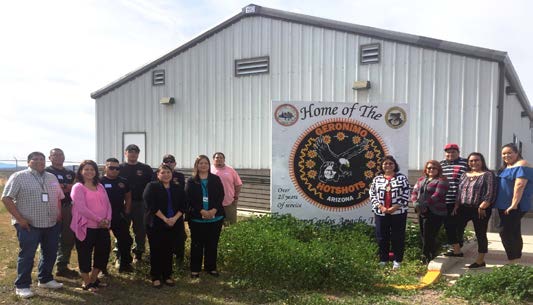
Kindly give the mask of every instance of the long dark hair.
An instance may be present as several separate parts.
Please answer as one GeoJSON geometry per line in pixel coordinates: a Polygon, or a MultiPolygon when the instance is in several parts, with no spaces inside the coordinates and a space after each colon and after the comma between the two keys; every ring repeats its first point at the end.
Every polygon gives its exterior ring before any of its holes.
{"type": "MultiPolygon", "coordinates": [[[[509,143],[504,145],[503,145],[501,149],[502,150],[505,148],[509,148],[514,152],[518,154],[518,158],[517,161],[523,159],[522,155],[515,143],[509,143]]],[[[502,165],[498,171],[498,175],[502,171],[507,167],[507,165],[503,159],[502,157],[502,165]]]]}
{"type": "Polygon", "coordinates": [[[467,167],[468,171],[469,171],[473,170],[471,169],[469,160],[471,156],[475,156],[479,157],[482,164],[481,169],[484,171],[489,171],[488,166],[487,168],[486,162],[484,157],[481,153],[477,152],[473,152],[469,154],[467,158],[467,167]]]}
{"type": "Polygon", "coordinates": [[[200,180],[199,176],[198,167],[199,162],[203,159],[207,160],[209,167],[209,173],[210,171],[210,166],[211,168],[209,157],[205,155],[199,155],[196,159],[194,165],[192,175],[193,179],[197,182],[201,181],[200,180]]]}
{"type": "Polygon", "coordinates": [[[94,161],[90,160],[85,160],[80,163],[80,164],[76,174],[76,181],[81,183],[83,184],[85,183],[84,179],[82,175],[82,171],[85,166],[91,166],[94,168],[95,172],[95,177],[94,177],[92,182],[94,186],[96,186],[100,183],[98,166],[97,165],[94,161]]]}
{"type": "Polygon", "coordinates": [[[398,164],[394,157],[391,155],[386,155],[382,160],[379,166],[379,170],[382,174],[384,172],[383,169],[383,163],[386,161],[390,161],[394,163],[395,167],[394,172],[397,173],[400,171],[399,165],[398,164]]]}

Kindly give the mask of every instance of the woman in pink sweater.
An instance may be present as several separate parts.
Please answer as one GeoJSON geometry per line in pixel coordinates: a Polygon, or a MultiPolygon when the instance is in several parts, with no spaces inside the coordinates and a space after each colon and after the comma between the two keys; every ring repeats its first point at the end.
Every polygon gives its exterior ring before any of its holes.
{"type": "Polygon", "coordinates": [[[111,218],[111,205],[104,187],[100,184],[97,164],[91,160],[85,160],[80,165],[76,175],[77,183],[72,187],[71,196],[73,200],[72,212],[73,218],[70,226],[76,237],[76,247],[78,254],[78,260],[80,272],[83,282],[82,288],[93,292],[97,291],[98,287],[103,287],[107,285],[99,281],[97,276],[100,271],[105,269],[108,262],[110,250],[110,237],[109,230],[111,218]],[[94,262],[92,265],[93,255],[94,251],[94,262]]]}

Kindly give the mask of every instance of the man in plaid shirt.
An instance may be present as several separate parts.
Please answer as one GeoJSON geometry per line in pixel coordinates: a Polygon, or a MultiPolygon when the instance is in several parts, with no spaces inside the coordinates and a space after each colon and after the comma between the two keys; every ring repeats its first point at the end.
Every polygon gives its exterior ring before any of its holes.
{"type": "Polygon", "coordinates": [[[20,248],[17,264],[17,277],[15,283],[15,292],[18,297],[28,298],[34,295],[30,288],[31,282],[31,273],[33,268],[35,253],[40,244],[41,253],[38,271],[38,287],[52,289],[62,288],[63,284],[56,282],[53,278],[52,272],[55,262],[57,253],[60,229],[61,212],[61,199],[65,198],[58,181],[54,175],[45,171],[45,155],[40,152],[31,152],[27,159],[29,168],[15,173],[11,175],[3,191],[2,200],[12,217],[12,223],[16,229],[20,248]]]}

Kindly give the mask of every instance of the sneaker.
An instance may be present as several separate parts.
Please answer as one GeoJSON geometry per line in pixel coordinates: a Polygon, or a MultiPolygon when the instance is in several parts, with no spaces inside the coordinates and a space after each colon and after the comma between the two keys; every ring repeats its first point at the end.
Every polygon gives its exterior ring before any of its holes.
{"type": "Polygon", "coordinates": [[[108,271],[107,269],[105,270],[101,270],[97,276],[98,279],[105,279],[109,277],[110,276],[108,271]]]}
{"type": "Polygon", "coordinates": [[[21,298],[23,298],[24,299],[33,297],[35,294],[36,293],[32,292],[30,288],[16,288],[15,290],[15,294],[21,298]]]}
{"type": "Polygon", "coordinates": [[[379,262],[379,267],[385,267],[387,263],[386,261],[383,261],[379,262]]]}
{"type": "Polygon", "coordinates": [[[55,275],[58,276],[68,278],[75,278],[79,277],[79,273],[75,270],[74,270],[67,268],[63,268],[57,270],[55,275]]]}
{"type": "Polygon", "coordinates": [[[58,282],[54,280],[51,280],[51,281],[44,283],[39,282],[38,285],[39,288],[56,289],[62,288],[63,286],[63,284],[58,282]]]}
{"type": "Polygon", "coordinates": [[[399,269],[401,265],[402,264],[396,261],[393,261],[393,265],[392,269],[395,270],[399,269]]]}

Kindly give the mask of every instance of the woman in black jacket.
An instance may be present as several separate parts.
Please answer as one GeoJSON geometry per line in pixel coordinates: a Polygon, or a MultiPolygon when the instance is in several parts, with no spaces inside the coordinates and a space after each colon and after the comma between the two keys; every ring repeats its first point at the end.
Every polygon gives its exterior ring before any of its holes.
{"type": "Polygon", "coordinates": [[[185,191],[190,205],[190,214],[189,227],[191,234],[191,252],[190,256],[191,264],[191,278],[197,278],[202,268],[202,260],[204,265],[204,270],[214,277],[219,275],[216,267],[218,243],[224,216],[224,210],[222,204],[224,196],[224,191],[222,183],[219,177],[210,173],[210,162],[208,157],[204,155],[199,155],[195,161],[193,171],[193,176],[188,179],[185,187],[185,191]]]}
{"type": "Polygon", "coordinates": [[[172,273],[172,247],[183,229],[183,218],[182,216],[186,209],[186,200],[184,190],[171,182],[172,178],[172,169],[166,165],[162,165],[156,170],[157,180],[149,183],[144,190],[143,197],[147,205],[146,222],[147,232],[150,248],[150,262],[151,268],[150,273],[153,287],[158,288],[162,287],[162,280],[166,285],[173,286],[175,283],[171,277],[172,273]]]}

